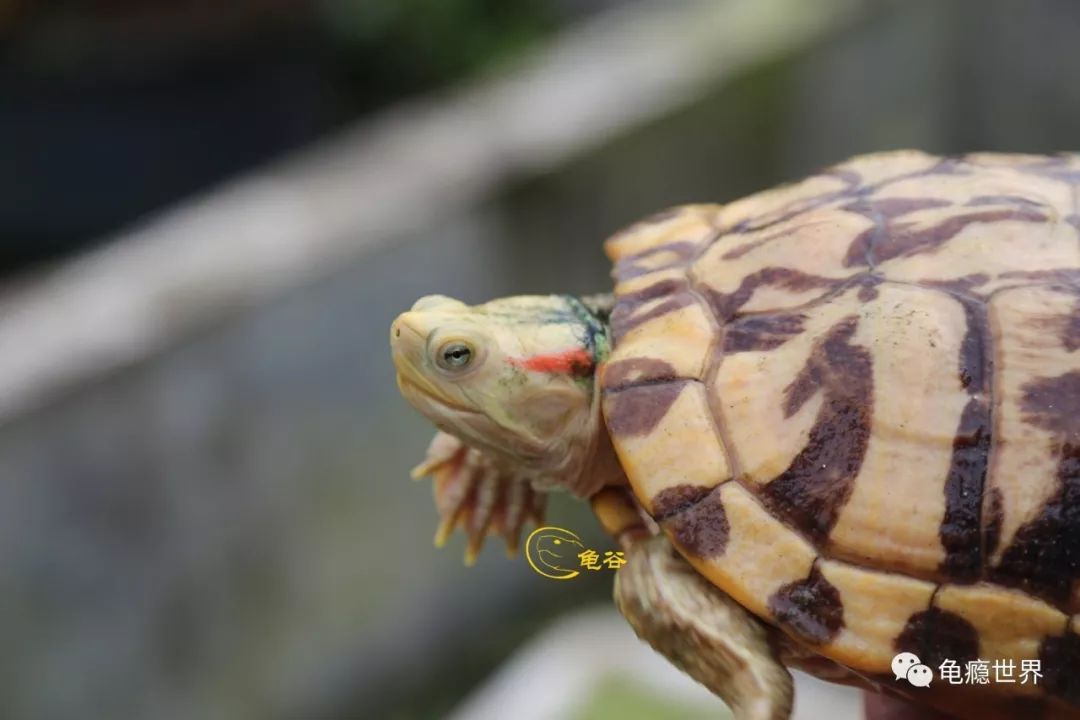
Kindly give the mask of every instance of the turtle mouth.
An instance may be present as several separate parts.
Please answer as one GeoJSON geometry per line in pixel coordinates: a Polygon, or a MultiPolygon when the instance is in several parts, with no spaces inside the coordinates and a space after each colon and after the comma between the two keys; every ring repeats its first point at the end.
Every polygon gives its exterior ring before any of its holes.
{"type": "Polygon", "coordinates": [[[426,415],[428,415],[427,409],[433,406],[449,411],[448,413],[437,413],[440,417],[447,414],[458,415],[485,416],[482,412],[475,409],[469,408],[452,401],[427,384],[418,382],[398,371],[397,376],[397,383],[400,391],[409,403],[426,415]]]}
{"type": "Polygon", "coordinates": [[[479,410],[464,406],[447,398],[424,383],[418,382],[409,376],[399,373],[397,378],[399,389],[405,399],[440,430],[460,438],[471,445],[480,448],[485,448],[497,452],[505,452],[502,448],[492,442],[492,438],[498,437],[498,428],[487,414],[479,410]]]}

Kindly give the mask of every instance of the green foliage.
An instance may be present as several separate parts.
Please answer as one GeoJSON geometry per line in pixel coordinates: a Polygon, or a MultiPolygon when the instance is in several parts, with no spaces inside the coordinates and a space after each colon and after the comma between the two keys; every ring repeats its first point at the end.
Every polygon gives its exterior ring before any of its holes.
{"type": "Polygon", "coordinates": [[[473,73],[483,71],[516,55],[557,26],[556,15],[544,0],[321,0],[321,17],[335,43],[335,51],[343,63],[354,99],[366,105],[436,86],[473,73]]]}

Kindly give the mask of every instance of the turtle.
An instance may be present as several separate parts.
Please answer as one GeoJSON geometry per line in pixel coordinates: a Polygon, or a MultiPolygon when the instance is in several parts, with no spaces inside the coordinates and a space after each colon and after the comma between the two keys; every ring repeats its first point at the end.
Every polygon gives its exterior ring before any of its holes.
{"type": "Polygon", "coordinates": [[[908,149],[858,156],[803,179],[723,204],[688,204],[659,212],[609,237],[603,247],[613,264],[614,292],[595,296],[528,295],[471,305],[436,294],[421,299],[392,323],[390,338],[399,389],[439,429],[416,476],[434,476],[440,543],[458,526],[469,536],[469,562],[487,535],[502,535],[512,552],[524,524],[541,522],[546,494],[560,489],[590,502],[600,524],[626,551],[627,564],[615,573],[615,603],[641,638],[728,703],[739,720],[786,719],[792,707],[791,667],[963,718],[1080,718],[1080,156],[978,153],[940,157],[908,149]]]}

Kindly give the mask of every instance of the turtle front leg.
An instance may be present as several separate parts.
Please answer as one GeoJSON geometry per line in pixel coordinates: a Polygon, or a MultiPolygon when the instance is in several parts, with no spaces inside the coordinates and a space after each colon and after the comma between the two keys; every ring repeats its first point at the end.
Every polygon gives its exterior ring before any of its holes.
{"type": "Polygon", "coordinates": [[[617,542],[624,551],[646,538],[657,533],[658,529],[649,517],[643,513],[626,485],[616,485],[602,488],[589,499],[591,508],[603,530],[617,542]]]}
{"type": "Polygon", "coordinates": [[[671,662],[724,700],[738,720],[786,720],[790,716],[793,699],[793,679],[779,660],[767,627],[737,603],[698,574],[671,546],[664,536],[656,536],[634,544],[627,553],[627,564],[616,574],[614,602],[638,635],[671,662]]]}
{"type": "Polygon", "coordinates": [[[415,480],[431,475],[433,479],[433,494],[440,521],[435,537],[436,547],[442,547],[455,529],[461,526],[468,539],[465,557],[466,565],[473,565],[487,535],[495,534],[504,538],[509,556],[516,555],[522,528],[529,522],[539,524],[543,520],[545,496],[534,489],[526,478],[499,466],[483,453],[462,443],[457,437],[440,431],[433,439],[423,462],[411,471],[415,480]]]}

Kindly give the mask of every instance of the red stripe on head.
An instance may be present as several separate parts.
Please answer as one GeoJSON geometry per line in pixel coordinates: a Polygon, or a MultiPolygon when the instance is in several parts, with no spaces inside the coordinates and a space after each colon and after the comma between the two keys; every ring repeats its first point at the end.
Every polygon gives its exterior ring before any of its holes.
{"type": "Polygon", "coordinates": [[[523,358],[511,358],[510,362],[515,366],[531,371],[558,374],[570,374],[578,376],[586,376],[592,374],[594,367],[593,357],[589,352],[580,348],[555,353],[544,354],[523,358]]]}

